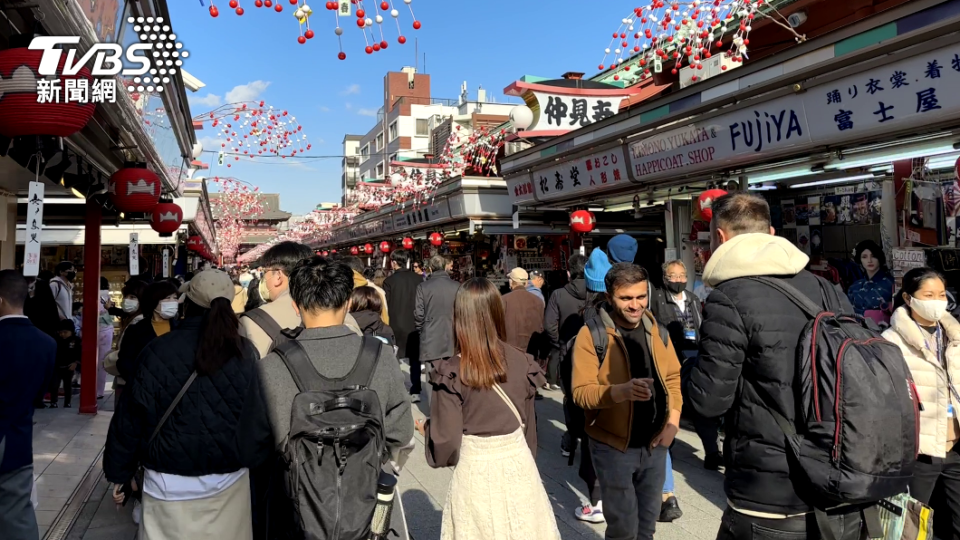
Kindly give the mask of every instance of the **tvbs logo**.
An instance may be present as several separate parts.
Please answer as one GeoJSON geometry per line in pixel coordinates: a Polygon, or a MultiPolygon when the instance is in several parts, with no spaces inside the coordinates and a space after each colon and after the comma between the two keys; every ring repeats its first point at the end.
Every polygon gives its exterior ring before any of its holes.
{"type": "Polygon", "coordinates": [[[153,43],[138,43],[129,46],[125,52],[119,44],[105,43],[96,43],[77,61],[77,49],[62,49],[57,46],[79,44],[81,38],[74,36],[39,36],[32,40],[29,49],[43,51],[38,73],[42,76],[56,76],[64,51],[66,55],[62,74],[68,76],[76,75],[94,59],[90,72],[95,77],[114,76],[135,77],[148,73],[153,66],[147,53],[155,47],[153,43]],[[128,67],[124,67],[123,57],[126,59],[128,67]]]}

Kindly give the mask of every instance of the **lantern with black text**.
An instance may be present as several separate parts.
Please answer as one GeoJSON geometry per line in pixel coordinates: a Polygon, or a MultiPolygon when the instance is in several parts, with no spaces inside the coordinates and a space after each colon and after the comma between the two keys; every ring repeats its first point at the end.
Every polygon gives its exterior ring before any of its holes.
{"type": "Polygon", "coordinates": [[[414,247],[414,240],[411,238],[407,237],[402,240],[402,245],[404,249],[409,250],[413,249],[414,247]]]}
{"type": "Polygon", "coordinates": [[[381,242],[379,247],[381,252],[385,253],[390,253],[392,249],[390,242],[386,241],[382,241],[384,242],[381,242]]]}
{"type": "Polygon", "coordinates": [[[155,173],[143,166],[128,166],[118,170],[110,177],[107,188],[111,202],[120,212],[149,212],[157,205],[161,192],[161,180],[155,173]]]}
{"type": "Polygon", "coordinates": [[[197,235],[198,236],[192,236],[188,239],[187,244],[187,249],[194,252],[201,252],[204,246],[203,241],[201,237],[197,235]]]}
{"type": "Polygon", "coordinates": [[[356,246],[354,246],[350,248],[350,253],[355,256],[359,254],[360,253],[360,249],[356,246]]]}
{"type": "Polygon", "coordinates": [[[369,255],[373,254],[375,250],[373,246],[369,243],[364,245],[363,249],[365,254],[369,255]]]}
{"type": "Polygon", "coordinates": [[[153,209],[151,216],[151,228],[162,235],[170,235],[178,230],[182,222],[183,216],[183,212],[180,206],[172,202],[166,201],[157,204],[153,209]]]}
{"type": "Polygon", "coordinates": [[[429,235],[429,240],[432,246],[438,247],[442,245],[444,238],[442,234],[438,232],[434,232],[429,235]]]}
{"type": "Polygon", "coordinates": [[[570,227],[573,232],[582,233],[590,233],[594,228],[596,221],[594,214],[586,210],[577,210],[570,214],[570,227]]]}

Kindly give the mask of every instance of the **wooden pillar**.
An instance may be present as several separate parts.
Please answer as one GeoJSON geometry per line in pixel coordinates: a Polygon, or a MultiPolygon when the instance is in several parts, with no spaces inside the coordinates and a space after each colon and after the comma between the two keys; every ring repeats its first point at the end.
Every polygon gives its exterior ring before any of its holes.
{"type": "Polygon", "coordinates": [[[87,200],[86,205],[85,226],[83,288],[83,304],[82,333],[84,337],[82,341],[82,379],[79,414],[96,414],[98,410],[97,397],[97,380],[99,356],[98,343],[98,333],[100,272],[102,209],[98,203],[92,200],[87,200]]]}

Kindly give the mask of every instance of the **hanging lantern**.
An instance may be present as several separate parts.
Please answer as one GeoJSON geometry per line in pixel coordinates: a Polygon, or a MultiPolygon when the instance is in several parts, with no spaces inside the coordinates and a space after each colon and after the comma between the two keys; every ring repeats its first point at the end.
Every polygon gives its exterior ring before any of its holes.
{"type": "Polygon", "coordinates": [[[337,252],[337,251],[338,250],[334,249],[329,253],[334,254],[338,253],[337,252]]]}
{"type": "Polygon", "coordinates": [[[113,205],[121,212],[149,212],[157,205],[161,190],[161,179],[154,173],[143,166],[129,166],[118,170],[110,178],[108,185],[109,196],[113,205]]]}
{"type": "Polygon", "coordinates": [[[710,222],[712,219],[712,203],[718,198],[727,194],[727,191],[719,189],[713,189],[701,193],[695,206],[695,220],[698,221],[710,222]]]}
{"type": "Polygon", "coordinates": [[[157,204],[153,209],[151,216],[151,228],[162,235],[169,235],[178,230],[182,222],[183,216],[183,212],[180,206],[170,201],[165,201],[157,204]]]}
{"type": "Polygon", "coordinates": [[[429,240],[432,246],[438,247],[442,245],[444,238],[442,234],[438,232],[434,232],[429,235],[429,240]]]}
{"type": "Polygon", "coordinates": [[[384,241],[380,243],[379,247],[381,252],[386,254],[391,252],[392,248],[390,242],[386,241],[384,241]]]}
{"type": "MultiPolygon", "coordinates": [[[[88,87],[94,87],[90,70],[83,66],[76,75],[62,75],[67,55],[61,55],[56,76],[46,77],[37,75],[44,50],[31,50],[25,47],[0,50],[0,79],[6,83],[0,98],[0,135],[7,137],[44,135],[67,137],[79,132],[88,122],[95,112],[96,104],[90,99],[88,103],[66,102],[66,80],[85,80],[88,87]],[[46,92],[42,103],[38,91],[38,80],[48,80],[51,87],[62,89],[52,96],[46,92]]],[[[25,37],[31,39],[33,34],[25,37]]]]}
{"type": "Polygon", "coordinates": [[[322,257],[327,257],[329,256],[329,252],[327,251],[323,251],[319,253],[322,257]]]}
{"type": "Polygon", "coordinates": [[[363,249],[365,254],[369,255],[373,254],[375,250],[373,246],[369,243],[364,245],[363,249]]]}
{"type": "Polygon", "coordinates": [[[594,214],[586,210],[577,210],[570,214],[570,227],[573,232],[582,233],[590,233],[594,228],[596,221],[594,214]]]}
{"type": "Polygon", "coordinates": [[[203,248],[203,241],[201,237],[197,235],[198,236],[192,236],[188,239],[187,244],[187,249],[194,252],[201,252],[203,248]]]}
{"type": "Polygon", "coordinates": [[[407,237],[402,240],[402,247],[407,250],[410,250],[414,248],[414,241],[411,237],[407,237]]]}
{"type": "Polygon", "coordinates": [[[355,256],[359,254],[360,253],[360,249],[356,246],[354,246],[350,248],[350,253],[355,256]]]}

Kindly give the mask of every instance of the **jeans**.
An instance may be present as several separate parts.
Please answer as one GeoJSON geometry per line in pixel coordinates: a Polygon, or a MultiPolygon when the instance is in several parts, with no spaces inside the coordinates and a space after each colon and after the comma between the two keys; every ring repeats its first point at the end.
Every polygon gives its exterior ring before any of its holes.
{"type": "Polygon", "coordinates": [[[956,446],[947,452],[946,458],[937,458],[921,454],[915,464],[914,475],[910,485],[910,494],[922,503],[930,505],[931,499],[938,482],[942,482],[944,500],[936,501],[935,508],[937,521],[948,522],[952,524],[953,538],[960,538],[960,454],[956,446]]]}
{"type": "Polygon", "coordinates": [[[653,449],[643,448],[628,448],[623,452],[590,438],[589,445],[600,484],[607,526],[605,540],[652,540],[661,508],[661,493],[664,482],[667,448],[662,446],[653,449]]]}
{"type": "MultiPolygon", "coordinates": [[[[814,514],[785,519],[767,519],[745,515],[728,507],[723,514],[717,540],[819,540],[821,537],[814,514]]],[[[844,514],[830,516],[829,520],[838,540],[859,540],[865,535],[861,525],[862,521],[860,511],[844,514]]]]}
{"type": "Polygon", "coordinates": [[[31,501],[31,495],[34,482],[32,464],[0,474],[0,528],[4,533],[3,538],[15,540],[39,540],[39,533],[34,508],[31,501]]]}
{"type": "Polygon", "coordinates": [[[672,457],[669,449],[666,456],[665,471],[665,480],[663,484],[663,494],[670,494],[674,493],[675,487],[674,477],[672,467],[672,457]]]}

